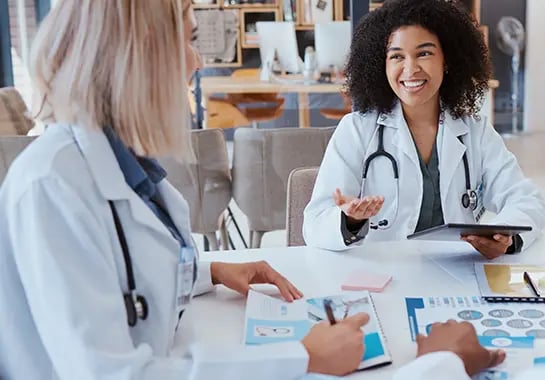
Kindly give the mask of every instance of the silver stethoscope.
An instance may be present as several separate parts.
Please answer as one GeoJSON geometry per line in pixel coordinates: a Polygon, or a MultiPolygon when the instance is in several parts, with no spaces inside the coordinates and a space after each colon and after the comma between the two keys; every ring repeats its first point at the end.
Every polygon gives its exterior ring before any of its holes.
{"type": "MultiPolygon", "coordinates": [[[[124,292],[123,295],[124,304],[127,315],[127,322],[130,327],[133,327],[137,324],[138,320],[146,320],[149,312],[148,304],[145,297],[137,292],[132,262],[125,234],[119,217],[114,204],[111,200],[108,201],[113,217],[116,231],[123,255],[127,279],[127,284],[128,292],[124,292]]],[[[73,128],[71,128],[73,138],[81,153],[81,148],[74,134],[73,128]]]]}
{"type": "Polygon", "coordinates": [[[132,263],[124,231],[115,207],[112,201],[108,201],[113,215],[116,230],[120,244],[122,249],[127,277],[128,293],[123,294],[124,303],[127,314],[127,322],[130,327],[134,327],[139,319],[146,320],[148,316],[148,305],[145,297],[137,293],[132,263]]]}
{"type": "MultiPolygon", "coordinates": [[[[396,182],[395,209],[393,220],[383,219],[376,223],[372,222],[369,224],[371,229],[389,229],[393,223],[397,218],[399,206],[399,171],[396,159],[384,149],[384,125],[379,125],[378,132],[378,146],[376,151],[368,156],[364,163],[363,168],[362,184],[360,191],[360,197],[362,197],[364,193],[364,188],[371,162],[378,157],[386,157],[391,163],[393,171],[393,175],[396,182]]],[[[466,189],[461,198],[461,205],[466,209],[476,210],[478,202],[477,192],[471,188],[469,165],[466,151],[463,156],[463,161],[465,176],[465,185],[466,189]]],[[[461,136],[458,136],[459,141],[463,144],[461,136]]]]}

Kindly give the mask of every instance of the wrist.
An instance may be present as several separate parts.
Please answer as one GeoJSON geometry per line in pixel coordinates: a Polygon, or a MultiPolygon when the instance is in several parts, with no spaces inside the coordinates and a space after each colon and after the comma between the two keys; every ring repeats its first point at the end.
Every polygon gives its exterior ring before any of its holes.
{"type": "Polygon", "coordinates": [[[363,224],[367,219],[357,219],[347,215],[343,210],[343,213],[346,219],[347,227],[352,227],[354,226],[363,224]]]}
{"type": "Polygon", "coordinates": [[[513,254],[521,252],[523,244],[523,241],[519,234],[517,234],[512,237],[512,244],[507,248],[505,253],[508,254],[513,254]]]}
{"type": "Polygon", "coordinates": [[[219,279],[219,274],[221,271],[221,264],[223,263],[216,262],[212,262],[210,265],[210,271],[212,284],[215,285],[221,284],[221,282],[219,279]]]}
{"type": "Polygon", "coordinates": [[[311,349],[306,341],[306,336],[301,342],[301,343],[306,351],[308,356],[307,374],[308,373],[318,373],[319,371],[317,366],[316,365],[315,355],[313,353],[311,349]]]}

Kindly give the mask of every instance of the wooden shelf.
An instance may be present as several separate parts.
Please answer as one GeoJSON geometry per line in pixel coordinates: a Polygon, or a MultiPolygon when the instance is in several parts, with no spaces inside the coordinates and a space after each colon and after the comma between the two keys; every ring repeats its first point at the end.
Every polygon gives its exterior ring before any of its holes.
{"type": "MultiPolygon", "coordinates": [[[[247,49],[259,48],[258,42],[255,40],[248,42],[246,37],[247,33],[247,23],[249,19],[251,24],[261,21],[281,21],[281,15],[279,7],[271,7],[269,3],[267,8],[263,6],[255,7],[244,7],[240,9],[239,14],[240,21],[239,19],[241,37],[240,41],[242,48],[247,49]]],[[[251,32],[256,36],[258,34],[251,32]]]]}
{"type": "Polygon", "coordinates": [[[216,9],[221,7],[217,4],[192,4],[193,9],[216,9]]]}
{"type": "Polygon", "coordinates": [[[274,4],[268,3],[270,4],[246,4],[226,5],[219,5],[220,8],[229,9],[254,9],[259,10],[269,8],[276,8],[280,6],[278,4],[274,4]]]}
{"type": "Polygon", "coordinates": [[[218,4],[217,2],[210,4],[192,4],[194,9],[214,9],[218,8],[223,9],[254,9],[256,10],[270,8],[276,8],[280,7],[280,2],[275,3],[257,4],[238,4],[230,5],[228,4],[226,5],[222,2],[218,4]]]}
{"type": "Polygon", "coordinates": [[[305,25],[297,25],[295,26],[295,30],[300,31],[310,31],[314,30],[314,25],[312,24],[307,24],[305,25]]]}

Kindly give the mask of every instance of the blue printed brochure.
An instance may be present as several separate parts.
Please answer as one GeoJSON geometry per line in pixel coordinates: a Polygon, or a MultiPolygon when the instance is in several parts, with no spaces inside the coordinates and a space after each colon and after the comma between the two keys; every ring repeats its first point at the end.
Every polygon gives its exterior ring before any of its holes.
{"type": "Polygon", "coordinates": [[[473,376],[472,380],[507,380],[516,377],[516,375],[533,366],[534,358],[534,337],[531,336],[517,337],[479,336],[479,343],[488,349],[503,349],[506,353],[506,358],[504,362],[498,366],[484,371],[473,376]]]}
{"type": "Polygon", "coordinates": [[[367,291],[350,292],[328,297],[297,300],[290,303],[250,290],[247,300],[244,335],[244,344],[253,345],[301,340],[310,330],[314,324],[327,319],[326,313],[323,304],[324,299],[332,300],[332,310],[337,321],[360,312],[368,313],[371,319],[362,329],[365,333],[364,338],[365,350],[359,370],[392,363],[391,356],[386,346],[386,340],[380,325],[371,296],[367,291]]]}
{"type": "Polygon", "coordinates": [[[433,324],[437,322],[444,322],[450,319],[468,322],[474,326],[482,345],[489,348],[503,348],[507,353],[507,359],[502,365],[476,375],[473,379],[492,379],[503,380],[514,377],[518,372],[539,364],[545,359],[545,305],[541,304],[507,303],[489,303],[479,296],[449,296],[439,297],[435,296],[425,297],[405,298],[411,336],[414,341],[418,334],[428,334],[433,324]]]}

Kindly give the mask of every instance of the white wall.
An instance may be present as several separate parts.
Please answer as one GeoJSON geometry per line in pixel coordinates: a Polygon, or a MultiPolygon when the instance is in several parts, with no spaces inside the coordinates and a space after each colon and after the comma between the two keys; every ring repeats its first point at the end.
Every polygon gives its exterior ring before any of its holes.
{"type": "Polygon", "coordinates": [[[545,130],[545,41],[545,0],[527,0],[527,30],[525,76],[525,83],[524,126],[527,131],[545,130]]]}

